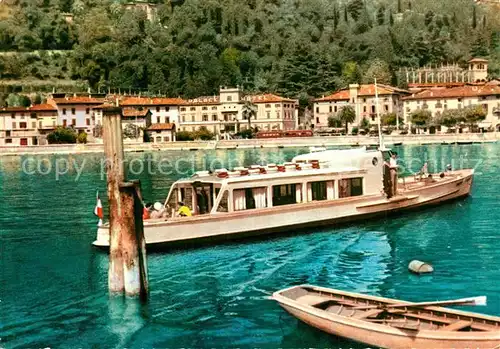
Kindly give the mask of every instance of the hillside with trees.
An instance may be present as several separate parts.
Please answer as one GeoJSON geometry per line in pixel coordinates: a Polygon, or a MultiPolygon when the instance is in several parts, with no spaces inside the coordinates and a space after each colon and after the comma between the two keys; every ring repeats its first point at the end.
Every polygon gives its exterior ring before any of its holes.
{"type": "Polygon", "coordinates": [[[500,77],[500,16],[498,12],[475,4],[473,0],[436,1],[426,0],[168,0],[152,1],[158,4],[156,20],[149,21],[143,11],[125,9],[121,1],[105,0],[4,0],[0,8],[0,81],[47,83],[71,81],[83,81],[94,90],[113,88],[188,97],[216,94],[220,85],[243,85],[246,90],[275,92],[294,97],[315,96],[344,87],[352,82],[371,82],[375,76],[382,83],[399,84],[396,71],[401,67],[456,62],[463,64],[472,57],[484,57],[490,59],[490,77],[500,77]],[[73,15],[72,21],[67,21],[67,12],[73,15]]]}

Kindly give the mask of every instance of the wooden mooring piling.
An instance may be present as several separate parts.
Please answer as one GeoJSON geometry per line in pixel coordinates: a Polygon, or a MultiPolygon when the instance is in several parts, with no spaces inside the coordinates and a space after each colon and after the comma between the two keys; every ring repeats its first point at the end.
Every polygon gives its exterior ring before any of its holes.
{"type": "Polygon", "coordinates": [[[111,294],[124,294],[128,296],[139,296],[142,300],[147,300],[148,288],[147,261],[146,250],[143,228],[143,207],[140,181],[125,181],[123,144],[121,120],[122,116],[122,108],[111,106],[103,108],[103,137],[107,176],[107,190],[109,202],[110,245],[108,279],[108,287],[111,294]]]}

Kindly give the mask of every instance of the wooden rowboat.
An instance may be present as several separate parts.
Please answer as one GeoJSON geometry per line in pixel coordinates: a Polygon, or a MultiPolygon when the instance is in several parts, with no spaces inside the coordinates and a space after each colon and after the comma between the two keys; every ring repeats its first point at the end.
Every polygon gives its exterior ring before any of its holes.
{"type": "Polygon", "coordinates": [[[434,306],[424,306],[409,302],[342,291],[307,285],[302,285],[289,288],[275,292],[272,297],[288,312],[302,321],[325,332],[380,348],[420,348],[424,349],[465,348],[500,348],[500,317],[496,317],[434,306]]]}

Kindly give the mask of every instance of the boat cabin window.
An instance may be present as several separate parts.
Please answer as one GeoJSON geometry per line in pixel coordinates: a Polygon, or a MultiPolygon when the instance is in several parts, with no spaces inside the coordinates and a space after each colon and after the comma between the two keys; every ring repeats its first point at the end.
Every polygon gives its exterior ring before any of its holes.
{"type": "Polygon", "coordinates": [[[273,199],[272,197],[273,206],[278,206],[292,204],[296,204],[296,184],[288,184],[284,185],[279,185],[273,186],[273,199]]]}
{"type": "Polygon", "coordinates": [[[218,207],[217,208],[217,212],[228,212],[228,190],[225,190],[222,195],[222,197],[218,207]]]}
{"type": "Polygon", "coordinates": [[[326,200],[327,198],[327,181],[320,181],[311,183],[312,199],[314,201],[326,200]]]}
{"type": "Polygon", "coordinates": [[[176,187],[172,189],[172,193],[170,195],[168,199],[166,208],[168,217],[172,217],[174,214],[176,212],[179,200],[178,197],[178,193],[179,189],[176,187]]]}
{"type": "Polygon", "coordinates": [[[234,205],[234,210],[237,211],[242,210],[259,208],[263,208],[267,207],[267,199],[266,201],[267,187],[263,187],[261,188],[255,188],[237,189],[233,191],[234,205]]]}
{"type": "Polygon", "coordinates": [[[180,190],[181,196],[178,201],[182,201],[185,205],[185,206],[189,207],[192,212],[193,210],[193,188],[191,187],[181,187],[180,190]]]}
{"type": "Polygon", "coordinates": [[[343,179],[339,180],[339,198],[343,198],[347,197],[358,196],[363,195],[363,184],[362,177],[358,177],[360,178],[353,178],[343,179]]]}
{"type": "Polygon", "coordinates": [[[212,199],[210,194],[213,190],[213,184],[204,183],[196,185],[196,201],[197,209],[196,214],[205,214],[210,212],[212,207],[212,199]]]}

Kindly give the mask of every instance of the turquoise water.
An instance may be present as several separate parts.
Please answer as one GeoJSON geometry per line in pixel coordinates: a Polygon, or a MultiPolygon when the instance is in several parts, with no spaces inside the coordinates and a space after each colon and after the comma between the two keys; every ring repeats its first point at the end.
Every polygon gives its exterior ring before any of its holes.
{"type": "MultiPolygon", "coordinates": [[[[91,243],[95,236],[96,220],[92,213],[95,203],[95,190],[105,193],[105,181],[101,179],[100,167],[101,155],[10,157],[0,158],[0,347],[61,348],[90,347],[116,348],[243,347],[327,347],[331,348],[364,347],[325,334],[300,323],[267,298],[273,291],[289,286],[306,283],[415,301],[442,299],[482,295],[488,296],[488,305],[473,310],[490,314],[500,314],[500,253],[498,246],[500,144],[459,146],[405,146],[397,149],[409,173],[419,170],[422,159],[428,159],[430,169],[441,170],[448,162],[457,167],[476,167],[472,197],[442,206],[394,217],[334,228],[311,230],[310,234],[285,236],[193,249],[149,254],[150,302],[144,306],[134,300],[109,297],[107,291],[107,255],[92,248],[91,243]],[[432,263],[436,271],[430,276],[418,277],[407,272],[407,265],[414,258],[432,263]]],[[[128,154],[130,178],[140,178],[146,199],[163,200],[172,181],[184,175],[168,173],[173,169],[186,175],[211,164],[217,166],[288,160],[305,149],[253,150],[139,153],[128,154]]]]}

